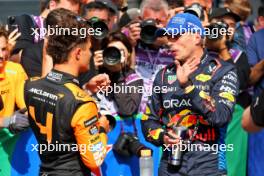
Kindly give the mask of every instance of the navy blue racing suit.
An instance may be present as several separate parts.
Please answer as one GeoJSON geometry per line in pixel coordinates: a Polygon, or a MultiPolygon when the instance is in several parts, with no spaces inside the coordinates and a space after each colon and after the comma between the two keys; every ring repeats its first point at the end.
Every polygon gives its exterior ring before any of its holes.
{"type": "Polygon", "coordinates": [[[153,94],[144,115],[141,120],[143,133],[148,141],[158,146],[162,146],[163,150],[163,154],[159,169],[159,175],[226,175],[225,150],[232,150],[232,145],[226,147],[225,140],[226,126],[231,119],[234,105],[238,94],[239,85],[235,66],[217,58],[210,56],[205,52],[201,59],[201,62],[198,68],[190,77],[191,85],[184,89],[180,87],[176,74],[176,66],[172,64],[159,71],[156,76],[152,90],[153,94]],[[184,149],[180,166],[173,166],[168,163],[171,152],[163,141],[163,137],[172,126],[177,124],[178,120],[180,126],[184,126],[188,128],[186,139],[190,139],[192,135],[191,145],[194,149],[188,148],[184,149]],[[196,125],[198,130],[193,130],[196,125]],[[198,146],[195,150],[194,143],[198,146]],[[181,119],[182,115],[186,117],[181,119]],[[195,136],[194,131],[197,132],[195,136]]]}

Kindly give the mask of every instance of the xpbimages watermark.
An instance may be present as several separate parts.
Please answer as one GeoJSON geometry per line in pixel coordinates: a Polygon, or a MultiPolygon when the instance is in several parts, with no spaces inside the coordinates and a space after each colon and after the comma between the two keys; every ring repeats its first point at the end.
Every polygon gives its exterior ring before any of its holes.
{"type": "Polygon", "coordinates": [[[32,31],[31,35],[38,36],[43,36],[60,35],[71,35],[80,36],[80,38],[85,38],[88,36],[98,36],[102,35],[102,29],[100,28],[69,28],[59,27],[58,25],[54,26],[49,26],[49,25],[45,28],[31,28],[31,32],[32,31]]]}
{"type": "Polygon", "coordinates": [[[119,84],[114,83],[113,86],[101,87],[100,86],[96,87],[100,90],[98,91],[100,94],[104,94],[107,96],[113,93],[116,94],[122,93],[131,94],[137,94],[135,93],[142,94],[147,94],[147,96],[151,96],[153,92],[154,93],[158,94],[161,93],[166,93],[169,91],[177,90],[174,88],[166,86],[157,86],[151,87],[148,89],[147,90],[144,86],[140,86],[126,85],[125,83],[119,84]],[[171,90],[172,89],[174,90],[171,90]]]}
{"type": "Polygon", "coordinates": [[[168,151],[168,152],[177,151],[185,152],[190,151],[196,151],[201,152],[203,151],[208,152],[210,151],[214,153],[212,154],[218,154],[220,150],[222,152],[230,151],[234,151],[234,145],[232,144],[205,144],[207,143],[203,144],[185,143],[181,143],[183,142],[176,144],[163,144],[163,152],[168,151]]]}
{"type": "MultiPolygon", "coordinates": [[[[103,33],[101,28],[69,28],[59,27],[58,25],[54,26],[48,26],[44,28],[31,28],[32,33],[30,34],[32,35],[37,36],[41,36],[62,35],[73,35],[80,36],[80,38],[85,38],[88,36],[101,36],[103,33]]],[[[168,35],[174,38],[177,36],[182,35],[186,33],[198,33],[201,35],[206,36],[210,36],[210,38],[215,39],[219,38],[219,36],[228,35],[232,35],[234,29],[230,28],[216,27],[211,27],[209,26],[204,28],[204,31],[200,28],[183,27],[177,28],[162,28],[163,32],[162,31],[162,35],[168,35]]]]}
{"type": "Polygon", "coordinates": [[[232,35],[233,31],[233,29],[232,28],[228,28],[222,27],[218,25],[218,27],[214,27],[210,26],[205,27],[203,31],[203,29],[198,27],[192,28],[192,27],[188,25],[188,27],[172,28],[162,28],[162,35],[166,36],[170,36],[173,38],[175,38],[177,36],[182,35],[186,33],[193,33],[191,34],[197,33],[203,36],[208,36],[212,39],[216,39],[220,37],[218,36],[230,35],[228,36],[232,35]]]}
{"type": "Polygon", "coordinates": [[[40,153],[41,154],[43,154],[43,152],[50,152],[54,151],[61,152],[75,152],[79,151],[81,154],[85,154],[87,151],[94,152],[100,152],[104,150],[104,147],[102,143],[100,142],[96,144],[63,144],[56,141],[55,143],[45,144],[31,144],[31,151],[36,151],[40,153]]]}

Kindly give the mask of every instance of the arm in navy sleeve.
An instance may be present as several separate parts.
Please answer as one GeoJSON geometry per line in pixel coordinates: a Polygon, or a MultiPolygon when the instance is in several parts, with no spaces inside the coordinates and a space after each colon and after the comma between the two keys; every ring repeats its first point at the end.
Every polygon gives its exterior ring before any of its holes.
{"type": "MultiPolygon", "coordinates": [[[[146,140],[155,145],[158,146],[162,145],[164,143],[163,140],[164,134],[165,132],[163,128],[162,124],[160,120],[161,118],[162,104],[161,95],[159,92],[153,91],[152,91],[152,95],[148,104],[146,111],[141,120],[142,131],[144,135],[146,140]]],[[[157,86],[161,87],[161,72],[159,72],[156,77],[153,85],[153,89],[152,90],[157,86]]]]}
{"type": "Polygon", "coordinates": [[[232,116],[233,111],[236,100],[236,96],[238,95],[239,88],[239,84],[237,74],[235,69],[229,71],[218,80],[213,87],[209,95],[205,92],[201,91],[193,86],[190,86],[185,89],[187,94],[191,97],[192,103],[194,108],[203,115],[208,122],[213,126],[222,127],[228,123],[232,116]]]}

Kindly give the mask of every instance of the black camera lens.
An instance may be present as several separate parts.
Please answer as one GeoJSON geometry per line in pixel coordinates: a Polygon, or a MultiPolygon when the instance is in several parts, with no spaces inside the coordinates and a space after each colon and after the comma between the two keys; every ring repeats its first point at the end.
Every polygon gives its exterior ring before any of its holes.
{"type": "Polygon", "coordinates": [[[15,23],[16,17],[14,16],[8,16],[8,24],[13,25],[15,23]]]}
{"type": "Polygon", "coordinates": [[[192,14],[196,16],[201,20],[204,20],[204,10],[202,6],[198,3],[193,3],[191,6],[187,7],[184,11],[184,13],[188,13],[192,14]]]}
{"type": "Polygon", "coordinates": [[[226,23],[222,22],[215,22],[217,23],[213,23],[211,24],[207,27],[209,32],[210,32],[208,36],[207,34],[207,39],[212,40],[221,40],[223,38],[223,34],[224,32],[227,36],[228,25],[226,23]]]}
{"type": "Polygon", "coordinates": [[[121,53],[119,49],[115,47],[110,47],[106,48],[103,52],[103,56],[104,64],[107,65],[112,66],[120,63],[121,61],[121,53]]]}
{"type": "Polygon", "coordinates": [[[113,146],[113,151],[121,155],[121,156],[125,156],[127,157],[131,156],[131,154],[129,150],[128,151],[129,141],[129,137],[130,139],[129,135],[125,134],[127,133],[123,133],[121,134],[120,134],[117,140],[113,146]]]}
{"type": "Polygon", "coordinates": [[[98,18],[97,17],[93,17],[87,21],[88,23],[94,30],[95,31],[94,38],[99,40],[103,39],[108,35],[109,31],[107,24],[102,21],[98,18]]]}
{"type": "MultiPolygon", "coordinates": [[[[134,155],[140,157],[140,151],[143,149],[148,149],[147,147],[140,143],[140,142],[136,135],[135,135],[131,133],[121,133],[113,147],[113,150],[119,154],[123,156],[132,156],[134,155]]],[[[150,150],[152,151],[151,148],[150,150]]]]}
{"type": "Polygon", "coordinates": [[[141,24],[141,31],[140,36],[142,41],[147,44],[151,44],[156,41],[157,36],[156,38],[156,32],[158,29],[156,26],[156,21],[152,19],[150,19],[143,21],[141,24]]]}

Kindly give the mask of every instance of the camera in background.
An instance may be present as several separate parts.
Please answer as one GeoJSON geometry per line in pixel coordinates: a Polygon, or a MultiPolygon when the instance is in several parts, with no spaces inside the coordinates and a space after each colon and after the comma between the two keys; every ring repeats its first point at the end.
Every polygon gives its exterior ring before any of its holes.
{"type": "Polygon", "coordinates": [[[210,32],[208,36],[207,34],[207,39],[212,40],[221,40],[223,37],[223,35],[226,35],[228,39],[228,28],[229,28],[228,24],[225,23],[221,21],[218,22],[212,23],[208,26],[207,27],[209,32],[210,32]]]}
{"type": "MultiPolygon", "coordinates": [[[[121,133],[118,138],[116,142],[113,147],[113,151],[123,156],[128,157],[135,155],[135,156],[140,157],[140,154],[141,150],[145,149],[149,149],[147,147],[140,143],[139,139],[138,138],[135,134],[129,133],[121,133]]],[[[149,150],[151,150],[150,148],[149,150]]]]}
{"type": "Polygon", "coordinates": [[[121,53],[119,49],[115,47],[106,47],[108,48],[104,49],[103,53],[103,57],[104,65],[107,66],[114,66],[121,63],[121,53]]]}
{"type": "Polygon", "coordinates": [[[100,34],[96,32],[94,36],[95,39],[101,40],[103,39],[108,35],[109,31],[107,24],[103,22],[103,21],[96,17],[92,17],[91,19],[87,20],[87,22],[94,30],[95,31],[100,30],[100,34]]]}
{"type": "Polygon", "coordinates": [[[202,21],[203,21],[205,17],[204,16],[204,8],[198,3],[194,3],[190,6],[185,8],[184,13],[188,13],[192,14],[196,16],[202,21]]]}

